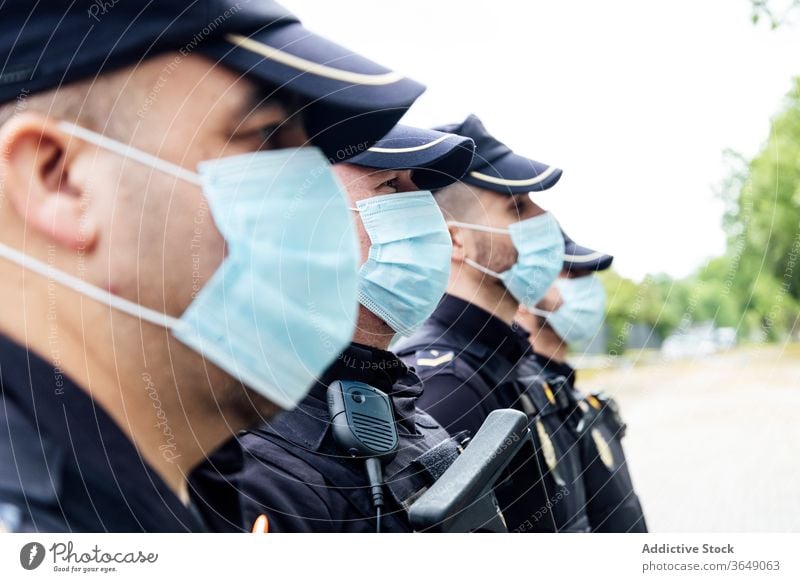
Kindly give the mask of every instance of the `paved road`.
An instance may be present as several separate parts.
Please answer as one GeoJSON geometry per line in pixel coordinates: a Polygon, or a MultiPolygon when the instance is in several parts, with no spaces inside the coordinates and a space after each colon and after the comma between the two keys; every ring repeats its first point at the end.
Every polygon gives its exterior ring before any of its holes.
{"type": "Polygon", "coordinates": [[[635,484],[641,497],[652,531],[675,532],[715,531],[720,532],[800,531],[800,351],[796,345],[735,350],[694,361],[656,362],[623,369],[608,369],[578,382],[583,387],[602,388],[617,398],[629,427],[626,448],[635,484]]]}

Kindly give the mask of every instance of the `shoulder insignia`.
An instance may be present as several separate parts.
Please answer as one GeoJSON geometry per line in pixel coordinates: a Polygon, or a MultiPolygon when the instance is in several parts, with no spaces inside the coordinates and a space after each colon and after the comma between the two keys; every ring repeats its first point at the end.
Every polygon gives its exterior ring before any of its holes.
{"type": "Polygon", "coordinates": [[[416,360],[417,365],[425,367],[435,367],[451,361],[454,359],[454,352],[450,351],[442,353],[438,350],[420,351],[416,360]]]}

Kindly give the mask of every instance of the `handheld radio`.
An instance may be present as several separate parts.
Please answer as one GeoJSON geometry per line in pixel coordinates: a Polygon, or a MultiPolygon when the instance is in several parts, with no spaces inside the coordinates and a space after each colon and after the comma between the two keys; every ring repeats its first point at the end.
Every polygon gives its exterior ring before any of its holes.
{"type": "Polygon", "coordinates": [[[328,387],[327,400],[332,431],[336,445],[352,457],[365,459],[366,468],[376,513],[376,530],[380,532],[381,508],[383,504],[383,464],[390,462],[396,456],[398,445],[398,435],[394,415],[392,402],[386,394],[367,384],[355,381],[334,381],[328,387]]]}

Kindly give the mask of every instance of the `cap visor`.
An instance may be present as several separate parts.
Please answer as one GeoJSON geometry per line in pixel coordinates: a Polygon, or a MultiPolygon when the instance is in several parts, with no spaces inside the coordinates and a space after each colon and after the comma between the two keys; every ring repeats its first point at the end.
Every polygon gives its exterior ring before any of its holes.
{"type": "Polygon", "coordinates": [[[307,30],[298,22],[278,23],[249,36],[231,33],[224,35],[222,39],[203,47],[203,52],[228,67],[254,79],[296,94],[306,101],[303,113],[306,128],[313,143],[319,146],[335,161],[340,161],[362,152],[390,130],[424,90],[424,86],[307,30]]]}
{"type": "Polygon", "coordinates": [[[547,190],[556,184],[562,175],[562,170],[510,152],[488,164],[476,167],[464,177],[464,181],[487,189],[504,191],[515,194],[547,190]]]}
{"type": "Polygon", "coordinates": [[[468,138],[438,131],[401,125],[397,125],[371,148],[349,161],[367,167],[385,169],[413,169],[412,179],[419,188],[429,190],[442,188],[458,180],[465,174],[471,163],[474,153],[474,142],[468,138]]]}
{"type": "Polygon", "coordinates": [[[597,271],[607,270],[611,266],[614,257],[577,244],[573,241],[567,240],[565,246],[564,270],[572,271],[580,270],[597,271]]]}

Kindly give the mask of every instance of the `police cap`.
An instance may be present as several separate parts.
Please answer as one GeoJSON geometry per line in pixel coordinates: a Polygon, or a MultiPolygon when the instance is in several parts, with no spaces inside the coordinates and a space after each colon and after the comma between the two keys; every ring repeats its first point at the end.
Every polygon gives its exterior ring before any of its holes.
{"type": "Polygon", "coordinates": [[[562,170],[517,154],[490,134],[477,116],[471,115],[461,123],[437,127],[438,130],[468,137],[474,140],[476,149],[474,158],[469,170],[461,181],[486,189],[509,195],[520,194],[549,189],[557,183],[561,176],[562,170]]]}
{"type": "Polygon", "coordinates": [[[373,146],[348,162],[375,169],[412,169],[412,181],[420,188],[427,190],[436,190],[453,183],[462,177],[469,168],[474,155],[475,145],[472,139],[457,135],[403,125],[397,125],[373,146]]]}
{"type": "Polygon", "coordinates": [[[322,148],[328,156],[350,157],[385,135],[423,91],[425,87],[304,28],[296,16],[273,0],[193,0],[187,3],[170,0],[50,0],[38,2],[11,0],[0,7],[0,51],[4,56],[0,71],[0,103],[131,65],[161,53],[178,51],[177,59],[196,51],[253,80],[300,96],[303,101],[303,118],[312,143],[322,148]]]}

